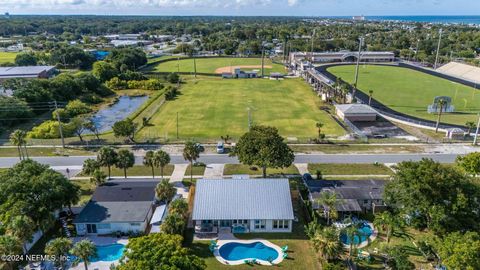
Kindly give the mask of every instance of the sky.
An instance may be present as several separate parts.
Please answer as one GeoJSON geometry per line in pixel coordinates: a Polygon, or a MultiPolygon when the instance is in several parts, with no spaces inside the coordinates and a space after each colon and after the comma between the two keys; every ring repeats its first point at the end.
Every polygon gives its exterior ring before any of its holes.
{"type": "Polygon", "coordinates": [[[367,16],[396,15],[480,15],[480,0],[114,0],[0,0],[0,13],[8,12],[12,14],[85,14],[110,15],[207,15],[274,16],[342,16],[363,15],[367,16]]]}

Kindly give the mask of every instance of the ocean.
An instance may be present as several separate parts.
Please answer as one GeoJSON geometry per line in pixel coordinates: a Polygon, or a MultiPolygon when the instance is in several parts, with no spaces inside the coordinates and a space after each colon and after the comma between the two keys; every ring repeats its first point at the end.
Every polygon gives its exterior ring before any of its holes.
{"type": "Polygon", "coordinates": [[[473,24],[480,25],[480,16],[366,16],[366,20],[378,20],[382,21],[387,20],[399,21],[418,22],[436,23],[449,24],[473,24]]]}

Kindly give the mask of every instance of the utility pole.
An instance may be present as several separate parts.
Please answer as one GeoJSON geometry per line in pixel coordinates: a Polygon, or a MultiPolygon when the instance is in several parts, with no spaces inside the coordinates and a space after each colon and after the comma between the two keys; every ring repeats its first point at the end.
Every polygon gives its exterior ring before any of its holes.
{"type": "Polygon", "coordinates": [[[250,131],[252,122],[251,115],[251,108],[249,107],[247,108],[248,114],[248,128],[250,131]]]}
{"type": "Polygon", "coordinates": [[[419,49],[419,43],[420,39],[417,39],[417,43],[415,52],[415,56],[414,60],[417,61],[417,57],[419,49]]]}
{"type": "Polygon", "coordinates": [[[193,56],[194,68],[194,77],[197,78],[197,71],[196,64],[196,60],[195,56],[193,56]]]}
{"type": "Polygon", "coordinates": [[[311,39],[311,62],[313,66],[314,60],[314,38],[316,33],[316,29],[314,29],[313,32],[311,39]]]}
{"type": "Polygon", "coordinates": [[[60,114],[58,112],[58,106],[56,100],[54,102],[55,109],[55,113],[57,118],[57,120],[59,124],[59,131],[61,138],[62,144],[62,148],[65,148],[65,143],[63,134],[63,130],[62,123],[60,118],[60,114]]]}
{"type": "Polygon", "coordinates": [[[435,71],[437,68],[439,55],[441,43],[442,36],[443,30],[444,29],[440,28],[439,33],[439,39],[437,49],[435,62],[434,67],[435,71]]]}
{"type": "Polygon", "coordinates": [[[364,42],[364,38],[362,37],[360,37],[359,40],[359,47],[357,60],[356,65],[355,74],[354,87],[352,93],[352,99],[354,99],[357,88],[359,73],[359,67],[361,56],[362,47],[364,42]]]}
{"type": "Polygon", "coordinates": [[[478,120],[475,134],[474,139],[473,145],[475,145],[476,147],[477,143],[477,140],[480,128],[480,114],[478,114],[478,120]]]}
{"type": "Polygon", "coordinates": [[[176,138],[179,139],[179,114],[177,111],[176,116],[176,138]]]}
{"type": "Polygon", "coordinates": [[[263,41],[262,42],[262,59],[261,66],[262,66],[261,70],[262,78],[264,78],[264,61],[265,51],[263,41]]]}

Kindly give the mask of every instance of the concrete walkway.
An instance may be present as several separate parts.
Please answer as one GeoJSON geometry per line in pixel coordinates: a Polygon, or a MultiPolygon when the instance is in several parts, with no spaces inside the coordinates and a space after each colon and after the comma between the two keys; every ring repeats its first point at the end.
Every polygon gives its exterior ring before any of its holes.
{"type": "Polygon", "coordinates": [[[300,175],[302,175],[306,173],[309,173],[308,168],[308,164],[306,163],[295,163],[294,165],[298,170],[300,175]]]}
{"type": "Polygon", "coordinates": [[[183,185],[182,181],[184,178],[185,173],[187,168],[188,168],[188,164],[176,164],[174,168],[174,170],[171,176],[169,181],[174,185],[177,190],[177,194],[179,194],[186,200],[188,199],[189,189],[183,185]]]}
{"type": "Polygon", "coordinates": [[[206,167],[204,174],[204,178],[207,179],[220,179],[223,177],[223,173],[225,165],[226,164],[208,164],[206,167]]]}

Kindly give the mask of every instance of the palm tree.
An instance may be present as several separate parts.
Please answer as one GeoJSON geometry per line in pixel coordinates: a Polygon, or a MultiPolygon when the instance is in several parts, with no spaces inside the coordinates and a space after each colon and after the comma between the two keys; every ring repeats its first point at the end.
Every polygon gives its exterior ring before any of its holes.
{"type": "Polygon", "coordinates": [[[72,247],[72,242],[71,240],[67,238],[61,237],[62,238],[57,238],[52,240],[46,244],[45,251],[45,253],[48,255],[54,256],[58,259],[54,262],[56,266],[60,266],[61,269],[64,269],[65,260],[62,259],[62,257],[67,255],[69,251],[72,247]]]}
{"type": "Polygon", "coordinates": [[[331,192],[325,191],[326,192],[321,192],[320,197],[316,198],[316,203],[323,207],[324,214],[327,219],[327,225],[330,225],[330,219],[335,219],[338,215],[338,213],[336,209],[337,199],[337,195],[335,192],[331,192]]]}
{"type": "Polygon", "coordinates": [[[321,230],[317,230],[313,238],[311,239],[313,246],[317,252],[319,252],[324,260],[328,261],[337,257],[341,253],[343,248],[339,238],[339,233],[335,228],[331,227],[326,227],[321,230]]]}
{"type": "Polygon", "coordinates": [[[151,151],[147,151],[143,159],[143,162],[144,166],[151,167],[152,176],[153,180],[155,178],[155,174],[154,170],[155,166],[155,159],[154,161],[155,152],[150,150],[151,151]]]}
{"type": "MultiPolygon", "coordinates": [[[[11,235],[6,234],[0,236],[0,254],[19,254],[21,253],[23,248],[22,247],[21,241],[16,237],[11,235]]],[[[9,261],[0,261],[0,268],[3,269],[13,270],[15,262],[13,260],[9,261]],[[2,267],[5,266],[7,267],[2,267]]]]}
{"type": "Polygon", "coordinates": [[[11,235],[16,237],[22,243],[23,243],[22,249],[24,254],[27,252],[26,243],[31,241],[35,230],[33,221],[27,216],[21,215],[23,216],[15,216],[7,226],[7,233],[11,235]]]}
{"type": "Polygon", "coordinates": [[[160,150],[156,152],[154,158],[154,162],[155,166],[160,167],[161,178],[163,179],[164,175],[164,169],[170,162],[170,155],[166,152],[162,150],[160,150]]]}
{"type": "Polygon", "coordinates": [[[221,139],[225,142],[223,143],[228,144],[228,142],[231,138],[230,135],[226,134],[228,135],[222,136],[221,135],[221,139]]]}
{"type": "Polygon", "coordinates": [[[183,151],[183,155],[184,159],[189,161],[190,163],[190,167],[191,181],[193,181],[193,162],[197,160],[199,158],[200,154],[200,150],[196,143],[192,141],[190,141],[186,143],[183,151]]]}
{"type": "Polygon", "coordinates": [[[469,121],[464,124],[466,125],[468,129],[467,133],[469,136],[471,132],[476,126],[475,122],[469,121]]]}
{"type": "Polygon", "coordinates": [[[26,147],[26,143],[25,136],[26,138],[26,132],[22,130],[18,129],[16,130],[10,134],[10,142],[17,147],[20,161],[21,160],[26,157],[28,158],[28,155],[26,147]],[[24,146],[25,147],[25,157],[24,155],[22,150],[22,146],[24,146]]]}
{"type": "Polygon", "coordinates": [[[111,166],[115,165],[118,155],[113,148],[108,146],[103,146],[99,151],[97,157],[97,161],[99,162],[100,166],[104,166],[108,167],[108,177],[110,180],[111,176],[111,166]]]}
{"type": "Polygon", "coordinates": [[[94,159],[86,159],[83,164],[82,171],[83,174],[87,175],[91,175],[96,171],[100,169],[100,164],[94,159]]]}
{"type": "Polygon", "coordinates": [[[168,181],[167,179],[164,179],[158,183],[155,189],[157,199],[161,201],[163,201],[167,203],[172,200],[176,193],[176,190],[173,184],[168,181]]]}
{"type": "Polygon", "coordinates": [[[181,235],[185,227],[185,218],[179,214],[177,213],[170,213],[166,218],[164,222],[162,223],[160,228],[163,233],[170,234],[179,234],[181,235]]]}
{"type": "Polygon", "coordinates": [[[391,213],[387,211],[385,211],[375,216],[374,225],[378,229],[386,234],[386,240],[388,244],[390,241],[391,236],[394,232],[396,228],[397,229],[401,227],[400,220],[395,216],[391,213]]]}
{"type": "Polygon", "coordinates": [[[82,260],[84,263],[85,270],[88,270],[88,265],[92,257],[98,257],[97,252],[97,248],[94,244],[94,243],[89,240],[85,239],[80,241],[76,243],[70,251],[70,253],[78,258],[77,263],[81,261],[78,260],[82,260]]]}
{"type": "Polygon", "coordinates": [[[357,236],[359,235],[358,226],[354,224],[351,225],[343,229],[343,232],[349,241],[349,258],[351,258],[353,249],[356,244],[354,240],[355,240],[355,236],[357,236]]]}
{"type": "Polygon", "coordinates": [[[127,169],[133,167],[135,163],[135,158],[133,153],[126,149],[123,149],[118,152],[118,156],[117,161],[115,165],[117,168],[125,170],[124,171],[124,177],[126,180],[127,176],[127,169]]]}
{"type": "Polygon", "coordinates": [[[98,169],[92,173],[90,180],[90,182],[96,184],[94,185],[99,186],[105,183],[106,181],[107,176],[102,170],[98,169]]]}
{"type": "Polygon", "coordinates": [[[175,213],[179,214],[185,218],[189,217],[188,216],[188,209],[189,207],[187,202],[182,197],[171,202],[169,206],[169,213],[175,213]]]}
{"type": "Polygon", "coordinates": [[[436,124],[435,131],[437,134],[439,126],[443,110],[444,105],[446,105],[446,101],[443,99],[439,99],[437,103],[439,107],[439,111],[436,124]]]}
{"type": "Polygon", "coordinates": [[[368,105],[371,106],[372,97],[373,95],[373,90],[369,90],[369,101],[368,105]]]}
{"type": "Polygon", "coordinates": [[[321,138],[322,138],[322,132],[321,132],[324,125],[323,123],[319,122],[317,122],[316,125],[316,127],[318,131],[318,137],[321,138]]]}

